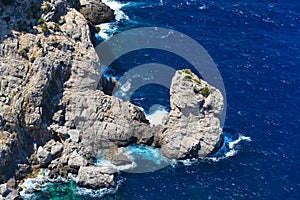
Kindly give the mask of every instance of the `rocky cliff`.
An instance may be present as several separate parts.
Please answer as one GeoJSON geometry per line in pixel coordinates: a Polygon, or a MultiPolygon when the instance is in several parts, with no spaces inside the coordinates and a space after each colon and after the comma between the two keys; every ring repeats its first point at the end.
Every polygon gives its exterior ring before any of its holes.
{"type": "Polygon", "coordinates": [[[82,0],[56,0],[13,0],[0,2],[0,156],[0,183],[6,183],[1,186],[1,192],[4,198],[14,198],[19,195],[15,192],[17,182],[37,168],[50,168],[52,177],[66,176],[68,172],[79,174],[78,184],[95,187],[112,185],[114,171],[103,169],[95,169],[102,174],[94,174],[93,160],[100,151],[114,152],[114,148],[135,143],[161,147],[164,155],[170,158],[185,158],[191,156],[205,156],[213,151],[221,137],[221,129],[218,117],[223,105],[223,100],[219,91],[200,80],[189,71],[178,71],[173,79],[171,91],[171,103],[172,111],[161,127],[151,127],[143,112],[133,104],[105,94],[100,90],[103,82],[103,78],[100,72],[100,61],[94,47],[96,40],[93,35],[96,31],[95,25],[101,22],[110,21],[113,17],[113,11],[104,4],[98,1],[82,0]],[[101,177],[102,183],[89,183],[86,178],[89,174],[101,177]]]}

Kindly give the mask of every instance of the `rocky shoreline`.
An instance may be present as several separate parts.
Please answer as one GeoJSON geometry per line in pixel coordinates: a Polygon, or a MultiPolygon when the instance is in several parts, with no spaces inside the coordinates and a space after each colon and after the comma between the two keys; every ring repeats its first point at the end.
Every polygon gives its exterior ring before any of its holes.
{"type": "Polygon", "coordinates": [[[220,92],[199,78],[189,70],[177,71],[173,78],[170,91],[171,105],[171,112],[161,125],[152,127],[142,111],[134,105],[109,95],[114,87],[107,87],[109,81],[102,76],[100,68],[100,60],[94,48],[96,44],[95,34],[98,30],[95,26],[100,23],[112,20],[114,16],[113,11],[100,1],[90,0],[55,1],[29,0],[25,1],[17,0],[0,1],[0,141],[0,195],[5,199],[16,199],[21,198],[18,191],[18,184],[27,176],[37,169],[46,168],[50,169],[50,177],[67,177],[69,173],[78,174],[76,181],[78,185],[94,188],[114,186],[114,175],[119,171],[113,168],[95,166],[94,160],[101,152],[105,152],[108,158],[115,166],[119,166],[130,163],[130,159],[118,151],[118,147],[127,146],[131,144],[147,145],[161,148],[163,155],[171,159],[182,159],[192,157],[203,157],[215,151],[222,142],[222,132],[219,116],[223,108],[223,98],[220,92]]]}

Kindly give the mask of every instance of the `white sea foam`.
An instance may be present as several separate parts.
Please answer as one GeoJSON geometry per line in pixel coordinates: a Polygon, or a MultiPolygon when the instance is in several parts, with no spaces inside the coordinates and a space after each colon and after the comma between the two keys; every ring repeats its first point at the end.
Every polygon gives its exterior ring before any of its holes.
{"type": "Polygon", "coordinates": [[[127,153],[134,159],[142,159],[151,161],[155,164],[159,165],[165,162],[168,162],[166,158],[163,156],[162,155],[159,148],[150,147],[146,146],[134,145],[132,146],[126,147],[124,148],[127,153]]]}
{"type": "Polygon", "coordinates": [[[131,79],[128,79],[124,84],[123,83],[121,87],[122,93],[122,95],[125,96],[127,92],[129,92],[131,88],[131,79]]]}
{"type": "Polygon", "coordinates": [[[236,146],[242,141],[248,141],[248,142],[252,141],[250,137],[242,135],[239,135],[239,137],[237,139],[233,140],[229,137],[226,137],[226,134],[224,137],[224,143],[220,150],[218,150],[223,152],[223,155],[208,157],[206,159],[217,162],[218,161],[222,159],[228,158],[234,156],[238,153],[238,149],[236,149],[236,146]]]}
{"type": "Polygon", "coordinates": [[[130,145],[132,146],[118,148],[118,153],[121,153],[126,155],[132,162],[133,163],[121,166],[115,166],[111,161],[107,160],[105,154],[101,154],[97,159],[95,162],[95,165],[100,166],[107,166],[112,167],[118,170],[119,171],[124,171],[134,173],[141,173],[153,171],[160,169],[170,164],[170,161],[162,155],[159,148],[150,147],[146,146],[138,145],[130,145]]]}
{"type": "Polygon", "coordinates": [[[149,113],[150,114],[146,115],[146,117],[149,121],[151,124],[152,125],[158,125],[162,124],[163,120],[168,114],[168,113],[164,107],[160,105],[156,104],[152,106],[151,107],[149,111],[149,113]]]}
{"type": "Polygon", "coordinates": [[[129,96],[131,88],[132,87],[131,80],[132,79],[128,78],[125,83],[120,83],[119,81],[120,86],[119,91],[118,89],[116,93],[114,93],[114,96],[124,100],[125,101],[130,101],[130,94],[129,96]]]}
{"type": "MultiPolygon", "coordinates": [[[[137,166],[135,162],[130,163],[132,164],[121,165],[123,166],[118,166],[114,165],[111,161],[106,158],[105,154],[101,154],[96,160],[94,164],[97,166],[110,167],[111,167],[117,170],[118,171],[124,171],[135,168],[137,166]]],[[[123,151],[121,146],[121,148],[118,149],[118,152],[123,151]]],[[[129,156],[131,159],[130,155],[125,152],[127,156],[129,156]]],[[[133,161],[133,158],[132,159],[133,161]]]]}
{"type": "Polygon", "coordinates": [[[110,7],[110,8],[114,10],[115,18],[116,21],[108,23],[104,23],[97,25],[100,27],[100,31],[98,34],[102,39],[106,40],[113,36],[113,34],[117,31],[119,22],[129,20],[129,18],[121,9],[125,6],[129,5],[129,3],[124,4],[117,1],[107,0],[103,0],[101,1],[110,7]]]}
{"type": "Polygon", "coordinates": [[[21,187],[23,189],[20,193],[21,196],[25,199],[34,199],[34,193],[33,195],[32,191],[38,191],[42,190],[43,186],[47,181],[48,180],[49,170],[45,169],[41,169],[43,170],[40,170],[36,177],[24,179],[26,180],[21,184],[18,186],[21,187]]]}
{"type": "Polygon", "coordinates": [[[124,6],[128,5],[128,3],[121,3],[117,1],[107,0],[102,0],[103,3],[107,5],[112,9],[115,11],[115,15],[116,21],[127,20],[130,18],[121,10],[124,6]]]}
{"type": "Polygon", "coordinates": [[[170,159],[169,161],[166,157],[162,156],[160,149],[158,148],[151,147],[138,145],[131,145],[133,146],[126,147],[124,148],[128,155],[133,159],[137,166],[125,172],[138,173],[152,172],[163,168],[169,165],[170,163],[170,159]]]}
{"type": "Polygon", "coordinates": [[[122,179],[116,182],[116,187],[114,188],[108,188],[92,189],[88,188],[78,187],[75,193],[78,195],[83,196],[88,196],[96,198],[100,198],[108,194],[113,194],[117,192],[119,188],[123,181],[122,179]]]}
{"type": "Polygon", "coordinates": [[[204,10],[208,8],[206,5],[204,5],[197,7],[201,10],[204,10]]]}
{"type": "MultiPolygon", "coordinates": [[[[58,183],[62,183],[62,182],[66,183],[71,180],[76,181],[76,175],[72,174],[68,174],[68,179],[60,177],[56,179],[51,179],[48,177],[49,173],[49,169],[42,169],[37,175],[36,177],[26,179],[23,183],[19,185],[23,189],[20,193],[21,196],[26,200],[33,200],[38,199],[34,192],[38,192],[44,190],[46,191],[48,186],[52,184],[58,183]]],[[[111,194],[116,193],[118,189],[123,181],[122,179],[121,179],[116,182],[116,187],[106,188],[96,189],[92,189],[76,186],[76,188],[74,191],[75,194],[80,195],[95,197],[102,197],[107,194],[111,194]]]]}
{"type": "Polygon", "coordinates": [[[238,139],[231,142],[228,142],[229,148],[232,149],[234,148],[234,146],[243,140],[247,141],[251,141],[251,138],[246,136],[240,135],[238,139]]]}
{"type": "Polygon", "coordinates": [[[118,27],[116,23],[114,22],[110,23],[103,23],[97,26],[101,27],[100,28],[100,32],[98,34],[102,39],[106,40],[108,39],[117,31],[118,27]]]}
{"type": "Polygon", "coordinates": [[[190,166],[196,163],[197,161],[198,163],[198,159],[196,158],[192,158],[192,159],[178,160],[178,162],[179,162],[186,166],[190,166]]]}

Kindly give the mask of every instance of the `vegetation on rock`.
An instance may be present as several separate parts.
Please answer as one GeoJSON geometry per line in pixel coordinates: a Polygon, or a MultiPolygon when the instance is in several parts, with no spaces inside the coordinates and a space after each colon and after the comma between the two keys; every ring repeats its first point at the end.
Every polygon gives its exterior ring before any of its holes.
{"type": "Polygon", "coordinates": [[[203,88],[200,92],[204,97],[208,97],[210,93],[210,90],[207,86],[203,88]]]}
{"type": "Polygon", "coordinates": [[[44,31],[44,33],[49,31],[49,29],[46,23],[44,23],[41,27],[43,33],[44,31]]]}

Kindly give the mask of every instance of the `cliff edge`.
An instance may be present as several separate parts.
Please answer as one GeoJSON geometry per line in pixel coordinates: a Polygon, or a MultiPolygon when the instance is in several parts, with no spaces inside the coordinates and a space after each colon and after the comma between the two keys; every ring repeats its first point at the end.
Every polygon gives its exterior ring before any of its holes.
{"type": "Polygon", "coordinates": [[[94,47],[96,40],[94,36],[97,30],[94,25],[114,19],[113,11],[104,4],[98,1],[82,0],[60,1],[48,0],[8,0],[0,2],[0,137],[0,172],[1,194],[3,198],[12,199],[18,199],[17,184],[27,175],[40,168],[48,168],[52,177],[65,176],[69,173],[79,174],[78,184],[85,186],[104,187],[113,185],[113,174],[118,173],[112,169],[94,168],[93,159],[102,151],[113,152],[116,147],[129,145],[134,143],[161,147],[163,155],[169,158],[203,157],[212,152],[221,141],[221,130],[218,116],[223,106],[223,98],[219,91],[198,78],[188,70],[178,71],[172,80],[171,95],[171,111],[169,115],[161,126],[152,127],[142,111],[133,104],[105,94],[100,90],[103,82],[100,67],[100,61],[94,47]],[[92,183],[88,182],[88,175],[97,177],[100,182],[92,183]],[[100,171],[96,175],[93,171],[100,171]]]}

